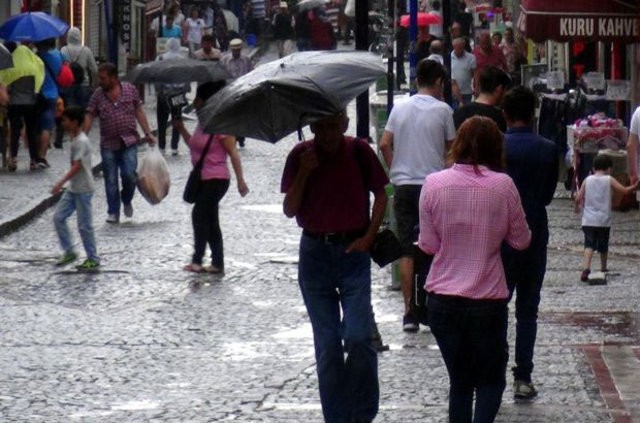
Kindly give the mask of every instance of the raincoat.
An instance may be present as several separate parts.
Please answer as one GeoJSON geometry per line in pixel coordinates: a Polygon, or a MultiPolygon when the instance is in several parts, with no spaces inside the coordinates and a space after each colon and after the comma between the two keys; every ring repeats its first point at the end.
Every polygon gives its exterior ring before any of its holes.
{"type": "Polygon", "coordinates": [[[35,91],[36,93],[40,91],[44,81],[45,76],[44,72],[45,72],[44,64],[40,58],[34,52],[24,45],[18,45],[12,54],[14,66],[11,68],[0,70],[0,82],[8,86],[19,79],[24,77],[33,76],[35,80],[35,91]]]}
{"type": "MultiPolygon", "coordinates": [[[[158,56],[155,60],[169,60],[184,59],[185,57],[181,52],[181,46],[179,40],[175,38],[170,38],[166,44],[166,52],[158,56]]],[[[155,84],[158,96],[169,96],[186,93],[190,88],[190,84],[178,83],[174,84],[155,84]]]]}
{"type": "Polygon", "coordinates": [[[92,51],[86,46],[82,45],[81,32],[77,27],[71,27],[67,34],[67,45],[61,48],[61,52],[65,59],[71,63],[77,63],[82,66],[85,72],[85,78],[81,85],[96,85],[97,77],[97,66],[92,51]]]}

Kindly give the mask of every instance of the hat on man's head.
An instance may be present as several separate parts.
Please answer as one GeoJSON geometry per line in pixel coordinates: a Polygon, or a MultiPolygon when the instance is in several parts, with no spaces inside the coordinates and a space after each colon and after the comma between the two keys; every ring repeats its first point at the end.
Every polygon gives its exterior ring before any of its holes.
{"type": "Polygon", "coordinates": [[[279,5],[280,8],[288,8],[288,3],[285,1],[281,1],[279,5]]]}
{"type": "Polygon", "coordinates": [[[239,38],[235,38],[231,40],[229,44],[229,47],[233,49],[241,49],[243,46],[243,41],[239,38]]]}

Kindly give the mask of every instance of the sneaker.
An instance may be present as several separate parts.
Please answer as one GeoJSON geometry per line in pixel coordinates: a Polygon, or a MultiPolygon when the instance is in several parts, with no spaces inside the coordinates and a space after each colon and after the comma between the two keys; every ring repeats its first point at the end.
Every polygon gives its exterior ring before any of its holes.
{"type": "Polygon", "coordinates": [[[403,331],[406,332],[414,333],[419,331],[419,324],[417,320],[412,313],[407,313],[403,318],[403,331]]]}
{"type": "Polygon", "coordinates": [[[76,260],[77,259],[77,255],[75,252],[71,251],[66,253],[61,257],[60,257],[56,263],[56,266],[63,266],[68,264],[76,260]]]}
{"type": "Polygon", "coordinates": [[[77,270],[82,271],[86,271],[88,272],[97,270],[100,266],[100,263],[96,260],[89,258],[88,258],[81,264],[77,266],[76,267],[77,270]]]}
{"type": "Polygon", "coordinates": [[[538,393],[533,384],[533,383],[520,380],[515,380],[513,386],[514,398],[519,399],[531,399],[537,396],[538,393]]]}
{"type": "Polygon", "coordinates": [[[583,282],[587,282],[589,278],[590,273],[590,269],[584,269],[581,274],[580,279],[583,282]]]}
{"type": "Polygon", "coordinates": [[[106,220],[107,223],[115,224],[119,223],[119,217],[115,214],[109,214],[106,220]]]}
{"type": "Polygon", "coordinates": [[[178,156],[179,152],[178,153],[178,149],[172,149],[172,156],[178,156]]]}
{"type": "Polygon", "coordinates": [[[36,161],[36,165],[38,169],[45,169],[51,167],[46,159],[37,159],[36,161]]]}
{"type": "Polygon", "coordinates": [[[131,204],[124,204],[123,206],[123,210],[124,214],[127,218],[131,218],[133,215],[133,208],[131,204]]]}

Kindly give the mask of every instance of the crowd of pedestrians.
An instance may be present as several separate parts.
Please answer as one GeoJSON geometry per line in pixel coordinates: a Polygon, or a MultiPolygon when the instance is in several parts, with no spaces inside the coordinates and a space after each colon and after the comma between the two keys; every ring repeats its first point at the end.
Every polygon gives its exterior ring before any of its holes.
{"type": "MultiPolygon", "coordinates": [[[[394,189],[393,206],[401,249],[399,265],[403,305],[402,331],[416,333],[421,325],[411,306],[416,270],[413,265],[417,253],[431,257],[422,287],[427,291],[428,322],[449,374],[449,417],[451,422],[493,422],[498,412],[506,385],[508,304],[515,297],[515,365],[512,370],[514,397],[529,400],[538,394],[533,378],[538,309],[546,268],[549,233],[546,206],[551,203],[558,179],[559,157],[555,144],[532,132],[537,97],[530,89],[516,85],[512,76],[520,62],[518,42],[511,29],[501,37],[484,32],[471,52],[461,13],[451,30],[453,37],[452,66],[455,102],[453,108],[442,100],[449,75],[443,64],[442,28],[422,29],[419,42],[431,54],[419,62],[416,71],[417,94],[392,108],[379,144],[389,175],[366,142],[345,135],[349,123],[345,110],[310,124],[314,139],[297,144],[288,155],[282,174],[283,212],[301,227],[298,273],[300,291],[312,325],[322,413],[327,422],[372,422],[378,412],[379,396],[377,352],[372,343],[371,268],[369,252],[379,230],[388,200],[385,187],[390,181],[394,189]]],[[[62,133],[70,137],[70,169],[53,185],[52,194],[63,192],[53,218],[63,254],[57,264],[66,265],[78,259],[66,221],[75,211],[86,259],[77,269],[94,270],[101,265],[92,224],[94,182],[91,170],[91,147],[86,135],[99,117],[100,149],[107,203],[106,222],[116,224],[133,215],[138,146],[142,141],[166,150],[166,131],[171,127],[170,149],[177,155],[180,135],[188,146],[192,164],[201,163],[201,185],[191,213],[195,249],[184,271],[220,274],[225,272],[223,238],[219,220],[219,205],[230,185],[229,160],[241,197],[249,193],[236,143],[244,147],[244,139],[227,134],[206,134],[199,123],[191,134],[182,123],[182,104],[172,105],[171,98],[186,94],[190,84],[156,84],[158,133],[157,141],[148,123],[137,87],[119,79],[116,66],[108,62],[97,67],[91,50],[81,44],[80,30],[71,27],[66,46],[58,50],[54,39],[42,40],[33,46],[5,43],[14,60],[14,68],[0,72],[0,104],[5,104],[11,130],[8,169],[15,172],[23,127],[32,170],[48,168],[47,153],[55,130],[54,147],[62,147],[62,133]],[[65,62],[74,64],[74,84],[61,88],[57,76],[65,62]],[[212,251],[210,265],[203,263],[207,247],[212,251]]],[[[253,70],[252,60],[242,53],[247,31],[260,36],[269,24],[280,58],[297,49],[335,49],[337,37],[329,12],[334,5],[290,13],[288,2],[280,2],[270,21],[257,2],[247,1],[237,27],[231,12],[213,3],[205,8],[191,7],[186,18],[178,2],[172,1],[158,28],[167,48],[156,60],[184,58],[183,47],[194,59],[220,62],[235,79],[253,70]]],[[[588,280],[594,250],[600,253],[601,271],[606,272],[612,192],[628,193],[638,188],[637,165],[631,166],[631,185],[623,186],[609,175],[613,163],[605,157],[596,157],[593,175],[585,179],[576,196],[576,210],[582,212],[585,251],[580,280],[588,280]]],[[[200,109],[226,82],[203,82],[197,88],[193,107],[200,109]]],[[[637,110],[631,125],[630,154],[637,150],[640,115],[637,110]]],[[[432,11],[438,12],[439,2],[431,2],[432,11]]]]}

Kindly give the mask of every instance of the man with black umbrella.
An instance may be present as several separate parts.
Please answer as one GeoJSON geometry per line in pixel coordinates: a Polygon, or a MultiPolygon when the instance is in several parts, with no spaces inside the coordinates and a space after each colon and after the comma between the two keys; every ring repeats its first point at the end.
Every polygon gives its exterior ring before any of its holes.
{"type": "Polygon", "coordinates": [[[379,399],[377,352],[372,343],[371,329],[373,324],[373,315],[371,307],[371,265],[369,251],[383,218],[387,202],[385,189],[388,179],[377,157],[365,141],[344,136],[349,123],[345,111],[310,124],[315,139],[297,144],[288,156],[282,179],[281,190],[285,195],[283,206],[285,215],[296,219],[302,231],[298,272],[299,285],[313,328],[320,396],[325,422],[371,422],[377,415],[379,399]],[[370,216],[368,208],[370,191],[374,193],[374,201],[370,216]]]}

